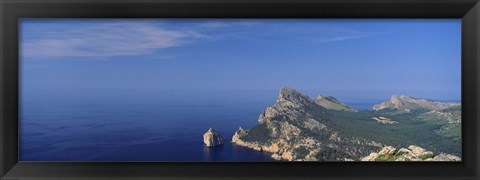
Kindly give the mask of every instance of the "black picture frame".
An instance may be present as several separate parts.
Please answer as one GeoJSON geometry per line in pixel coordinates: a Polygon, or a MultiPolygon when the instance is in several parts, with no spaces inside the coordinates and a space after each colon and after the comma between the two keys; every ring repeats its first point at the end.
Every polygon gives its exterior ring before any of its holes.
{"type": "Polygon", "coordinates": [[[120,0],[114,1],[100,0],[0,0],[0,40],[1,44],[0,77],[0,179],[172,179],[316,179],[455,179],[472,180],[480,178],[479,108],[480,30],[480,4],[478,0],[296,0],[143,0],[120,0]],[[462,162],[407,162],[403,163],[373,162],[265,162],[258,163],[242,162],[199,162],[193,163],[171,162],[104,162],[18,162],[18,99],[19,95],[18,32],[18,18],[462,18],[462,146],[462,162]]]}

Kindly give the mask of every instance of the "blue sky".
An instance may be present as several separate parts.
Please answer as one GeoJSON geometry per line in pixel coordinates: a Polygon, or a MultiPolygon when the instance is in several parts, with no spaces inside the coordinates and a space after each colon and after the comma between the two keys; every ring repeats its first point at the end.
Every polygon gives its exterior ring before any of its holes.
{"type": "Polygon", "coordinates": [[[24,19],[21,23],[21,74],[23,91],[76,91],[81,92],[89,90],[132,91],[157,90],[174,92],[184,90],[213,91],[275,91],[284,86],[289,86],[306,92],[312,96],[316,94],[332,95],[342,99],[385,99],[395,94],[402,94],[411,96],[441,100],[459,100],[461,71],[460,20],[456,19],[362,20],[345,19],[309,20],[225,20],[218,19],[136,20],[74,20],[24,19]]]}

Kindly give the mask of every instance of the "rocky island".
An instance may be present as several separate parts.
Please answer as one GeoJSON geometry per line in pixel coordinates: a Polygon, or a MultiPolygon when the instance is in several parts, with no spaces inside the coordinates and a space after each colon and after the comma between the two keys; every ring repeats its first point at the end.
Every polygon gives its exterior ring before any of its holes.
{"type": "Polygon", "coordinates": [[[433,160],[440,160],[447,156],[456,160],[461,153],[460,128],[460,103],[445,103],[421,99],[417,99],[406,96],[392,96],[391,101],[386,101],[374,106],[373,110],[358,111],[330,96],[318,96],[314,99],[309,98],[306,94],[285,86],[280,91],[276,103],[267,107],[259,116],[257,125],[249,129],[239,128],[232,137],[232,143],[259,151],[271,152],[272,159],[292,161],[360,161],[372,155],[371,159],[375,160],[388,150],[389,155],[397,156],[395,160],[431,160],[426,156],[415,154],[419,149],[408,145],[417,144],[429,147],[433,160]],[[400,154],[395,150],[387,149],[379,153],[378,149],[394,146],[408,147],[412,149],[402,148],[400,154]],[[377,153],[377,157],[373,157],[372,153],[377,153]],[[452,146],[441,146],[446,143],[452,146]],[[442,152],[454,153],[448,155],[442,152]]]}
{"type": "Polygon", "coordinates": [[[211,147],[221,145],[224,143],[222,138],[219,133],[211,128],[209,128],[209,130],[203,134],[203,140],[204,144],[208,147],[211,147]]]}

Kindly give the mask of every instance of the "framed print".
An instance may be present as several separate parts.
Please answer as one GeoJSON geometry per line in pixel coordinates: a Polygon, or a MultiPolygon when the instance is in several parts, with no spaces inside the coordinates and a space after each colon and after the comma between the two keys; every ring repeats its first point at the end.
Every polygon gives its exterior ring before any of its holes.
{"type": "Polygon", "coordinates": [[[81,179],[210,178],[253,179],[257,178],[368,179],[478,179],[478,151],[478,80],[479,8],[478,1],[298,1],[140,1],[7,1],[2,1],[1,120],[1,179],[35,179],[68,178],[81,179]]]}

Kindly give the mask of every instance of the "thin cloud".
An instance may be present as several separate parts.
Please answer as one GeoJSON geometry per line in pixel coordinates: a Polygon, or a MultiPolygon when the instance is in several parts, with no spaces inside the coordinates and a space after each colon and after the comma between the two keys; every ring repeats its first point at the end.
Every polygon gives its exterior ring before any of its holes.
{"type": "Polygon", "coordinates": [[[361,35],[352,35],[340,36],[336,36],[329,38],[319,39],[314,42],[318,43],[325,43],[338,42],[352,40],[361,39],[369,37],[369,35],[363,34],[361,35]]]}
{"type": "Polygon", "coordinates": [[[286,26],[280,23],[269,24],[253,20],[213,21],[198,22],[186,21],[182,23],[170,24],[164,21],[147,21],[127,22],[123,21],[97,22],[79,22],[30,23],[23,33],[21,45],[21,53],[22,57],[45,59],[57,59],[61,57],[85,57],[91,59],[107,59],[117,56],[158,55],[157,50],[182,46],[200,41],[240,40],[249,41],[270,41],[274,39],[281,39],[288,43],[298,41],[312,43],[330,43],[366,38],[370,36],[354,29],[317,23],[302,24],[302,26],[286,26]]]}
{"type": "Polygon", "coordinates": [[[198,39],[207,38],[209,37],[196,31],[186,30],[173,30],[164,28],[147,23],[140,23],[135,25],[124,23],[111,23],[107,24],[95,23],[89,26],[84,24],[79,26],[69,27],[65,27],[59,30],[52,26],[50,30],[45,30],[39,34],[37,39],[30,38],[28,41],[23,42],[21,48],[23,56],[30,57],[44,58],[55,57],[95,57],[106,58],[116,56],[129,56],[146,54],[151,53],[155,50],[179,46],[198,39]]]}
{"type": "Polygon", "coordinates": [[[256,20],[233,20],[229,22],[223,21],[212,21],[204,22],[198,25],[197,28],[206,29],[204,30],[209,30],[213,29],[213,30],[221,28],[235,27],[244,26],[252,26],[257,25],[260,23],[256,20]]]}

